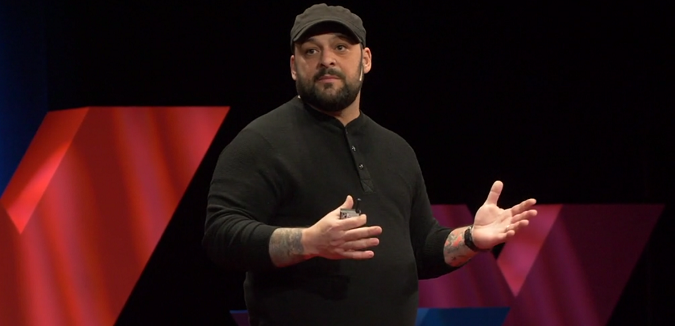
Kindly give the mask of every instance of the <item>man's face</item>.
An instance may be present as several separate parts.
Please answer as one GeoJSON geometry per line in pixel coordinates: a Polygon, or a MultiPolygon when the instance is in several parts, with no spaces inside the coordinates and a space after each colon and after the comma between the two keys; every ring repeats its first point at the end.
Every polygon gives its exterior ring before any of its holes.
{"type": "Polygon", "coordinates": [[[292,75],[296,82],[296,89],[301,98],[309,104],[321,110],[329,112],[339,112],[354,102],[361,90],[363,75],[370,70],[370,49],[362,49],[361,45],[356,43],[346,36],[339,33],[326,33],[313,36],[295,46],[295,53],[291,58],[291,65],[292,75]]]}

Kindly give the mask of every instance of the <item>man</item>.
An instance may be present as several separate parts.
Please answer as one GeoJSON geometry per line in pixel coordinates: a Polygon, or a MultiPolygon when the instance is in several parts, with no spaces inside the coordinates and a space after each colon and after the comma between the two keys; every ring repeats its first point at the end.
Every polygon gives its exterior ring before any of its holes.
{"type": "Polygon", "coordinates": [[[418,279],[438,277],[459,268],[477,254],[509,239],[536,214],[533,198],[504,211],[495,205],[503,187],[499,181],[494,183],[485,203],[478,211],[473,225],[450,229],[440,226],[433,217],[423,178],[414,152],[402,138],[374,122],[360,110],[359,101],[363,77],[372,69],[372,52],[366,45],[366,33],[360,18],[343,7],[320,4],[311,7],[297,17],[291,32],[290,70],[299,95],[249,124],[222,152],[214,173],[209,196],[204,245],[211,258],[223,266],[246,271],[245,298],[252,325],[414,325],[418,306],[418,279]],[[358,198],[360,215],[341,219],[339,211],[352,209],[358,198]]]}

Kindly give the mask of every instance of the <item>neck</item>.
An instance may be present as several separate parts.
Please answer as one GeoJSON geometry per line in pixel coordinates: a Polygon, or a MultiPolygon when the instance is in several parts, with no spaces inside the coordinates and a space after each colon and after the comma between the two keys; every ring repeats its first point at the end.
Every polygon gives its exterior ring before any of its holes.
{"type": "Polygon", "coordinates": [[[350,122],[354,120],[359,117],[360,113],[360,108],[359,104],[360,100],[360,92],[356,98],[354,102],[342,110],[341,111],[333,112],[325,111],[319,108],[315,107],[311,105],[310,106],[316,110],[333,117],[340,121],[345,126],[350,122]]]}

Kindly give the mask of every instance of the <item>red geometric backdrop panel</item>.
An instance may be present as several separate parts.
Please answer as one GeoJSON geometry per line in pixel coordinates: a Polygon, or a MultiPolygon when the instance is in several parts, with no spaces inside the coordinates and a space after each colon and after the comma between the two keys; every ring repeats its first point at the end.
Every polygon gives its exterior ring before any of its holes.
{"type": "Polygon", "coordinates": [[[92,107],[70,110],[49,112],[0,200],[0,325],[113,325],[118,316],[228,111],[229,107],[92,107]]]}
{"type": "MultiPolygon", "coordinates": [[[[606,324],[635,266],[664,207],[660,205],[639,204],[631,205],[538,205],[538,216],[532,219],[530,225],[522,230],[503,247],[498,259],[489,254],[482,254],[461,269],[445,276],[420,282],[420,307],[429,308],[510,307],[504,325],[577,325],[598,326],[606,324]]],[[[434,212],[440,223],[447,226],[467,225],[473,221],[471,215],[465,205],[435,205],[434,212]]]]}

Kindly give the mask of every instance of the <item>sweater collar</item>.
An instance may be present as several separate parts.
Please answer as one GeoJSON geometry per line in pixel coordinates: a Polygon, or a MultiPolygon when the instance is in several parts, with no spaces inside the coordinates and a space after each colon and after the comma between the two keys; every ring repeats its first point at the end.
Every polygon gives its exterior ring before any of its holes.
{"type": "Polygon", "coordinates": [[[359,116],[355,119],[350,122],[345,126],[336,118],[315,109],[310,106],[303,101],[297,96],[293,100],[298,106],[303,108],[311,117],[322,124],[329,126],[336,127],[341,130],[345,130],[350,133],[354,132],[358,132],[362,130],[366,125],[369,118],[365,115],[363,111],[360,111],[359,116]]]}

